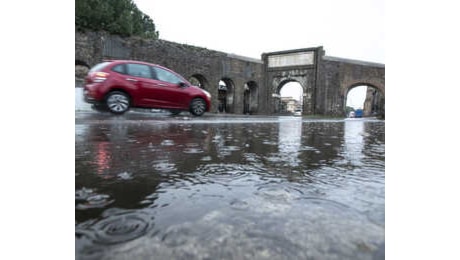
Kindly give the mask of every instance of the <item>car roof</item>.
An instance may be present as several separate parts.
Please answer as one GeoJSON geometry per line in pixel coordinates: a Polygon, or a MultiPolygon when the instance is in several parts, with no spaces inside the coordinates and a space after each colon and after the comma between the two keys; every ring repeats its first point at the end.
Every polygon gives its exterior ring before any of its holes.
{"type": "Polygon", "coordinates": [[[149,62],[137,60],[132,60],[116,59],[106,59],[102,61],[104,62],[108,62],[125,63],[136,63],[143,64],[154,65],[162,67],[161,65],[149,62]]]}

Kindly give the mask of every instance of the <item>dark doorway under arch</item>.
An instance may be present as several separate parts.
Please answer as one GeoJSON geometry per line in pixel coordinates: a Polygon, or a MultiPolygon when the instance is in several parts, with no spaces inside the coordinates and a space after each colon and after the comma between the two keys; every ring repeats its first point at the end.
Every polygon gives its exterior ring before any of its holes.
{"type": "Polygon", "coordinates": [[[223,78],[219,81],[218,90],[218,112],[233,113],[233,101],[234,89],[234,85],[232,80],[228,78],[223,78]]]}
{"type": "Polygon", "coordinates": [[[209,85],[207,80],[203,75],[199,74],[194,74],[189,78],[189,82],[193,84],[191,85],[197,86],[203,89],[207,90],[209,85]]]}
{"type": "Polygon", "coordinates": [[[90,66],[86,63],[80,60],[75,60],[75,78],[76,82],[82,83],[82,82],[88,73],[90,69],[90,66]]]}

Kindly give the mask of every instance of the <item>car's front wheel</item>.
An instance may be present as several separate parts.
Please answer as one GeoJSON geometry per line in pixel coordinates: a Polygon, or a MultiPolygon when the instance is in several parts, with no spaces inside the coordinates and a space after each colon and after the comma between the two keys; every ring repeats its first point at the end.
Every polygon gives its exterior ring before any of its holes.
{"type": "Polygon", "coordinates": [[[130,99],[128,95],[123,92],[119,91],[112,91],[107,95],[106,100],[107,107],[109,111],[115,114],[122,114],[129,110],[130,104],[130,99]]]}
{"type": "Polygon", "coordinates": [[[206,110],[206,102],[201,98],[194,98],[191,103],[190,106],[190,111],[193,115],[198,116],[199,116],[203,115],[206,110]]]}

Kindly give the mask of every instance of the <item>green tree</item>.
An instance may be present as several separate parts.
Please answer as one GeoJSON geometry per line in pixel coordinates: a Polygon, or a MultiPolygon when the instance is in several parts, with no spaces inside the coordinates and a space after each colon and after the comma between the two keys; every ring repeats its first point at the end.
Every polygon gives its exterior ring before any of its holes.
{"type": "Polygon", "coordinates": [[[355,109],[353,107],[347,106],[346,105],[345,111],[347,116],[351,111],[355,111],[355,109]]]}
{"type": "Polygon", "coordinates": [[[152,19],[137,8],[137,6],[130,0],[76,0],[75,5],[75,21],[76,29],[80,31],[90,30],[101,31],[106,31],[110,33],[125,36],[140,36],[146,38],[158,39],[159,33],[155,29],[155,25],[152,19]]]}

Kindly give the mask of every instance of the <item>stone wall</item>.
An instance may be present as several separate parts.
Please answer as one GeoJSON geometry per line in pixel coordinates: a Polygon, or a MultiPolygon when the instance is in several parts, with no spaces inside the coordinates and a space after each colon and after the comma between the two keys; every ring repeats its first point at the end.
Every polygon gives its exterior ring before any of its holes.
{"type": "Polygon", "coordinates": [[[374,63],[352,60],[333,57],[323,56],[319,62],[318,79],[316,91],[316,103],[315,112],[318,114],[344,116],[345,106],[345,99],[350,89],[357,86],[364,85],[376,89],[382,94],[378,96],[380,100],[385,93],[385,68],[383,64],[374,63]]]}
{"type": "Polygon", "coordinates": [[[213,97],[211,112],[216,112],[219,106],[218,91],[219,81],[223,80],[230,85],[227,95],[228,108],[227,112],[242,114],[245,106],[250,107],[252,114],[271,114],[276,112],[273,96],[286,81],[298,81],[304,88],[304,115],[316,114],[325,115],[344,116],[346,95],[351,88],[360,85],[370,86],[378,90],[380,103],[384,102],[385,88],[385,66],[381,64],[325,56],[322,47],[314,48],[308,48],[316,51],[315,64],[308,68],[297,69],[293,68],[282,68],[275,70],[268,70],[263,60],[254,59],[198,47],[161,40],[147,40],[136,37],[125,38],[101,32],[89,32],[85,33],[75,32],[75,54],[76,64],[80,69],[76,76],[76,82],[81,82],[84,71],[80,71],[83,66],[86,70],[105,59],[127,59],[140,60],[158,64],[169,68],[179,73],[189,80],[192,76],[199,81],[201,87],[210,92],[213,97]],[[250,96],[251,104],[245,104],[245,89],[246,97],[250,96]],[[249,88],[251,93],[247,94],[249,88]]]}
{"type": "MultiPolygon", "coordinates": [[[[250,81],[256,84],[257,95],[260,95],[264,88],[262,84],[262,61],[255,59],[234,55],[198,47],[161,40],[147,40],[136,37],[123,38],[118,36],[100,32],[92,32],[84,33],[76,32],[76,63],[85,64],[91,67],[105,59],[125,59],[140,60],[162,65],[175,71],[189,79],[193,76],[201,80],[201,87],[210,92],[213,97],[217,97],[218,85],[220,80],[224,78],[230,79],[233,83],[232,111],[235,113],[243,113],[243,107],[244,85],[250,81]]],[[[211,112],[216,112],[218,106],[216,98],[213,98],[211,112]]]]}

